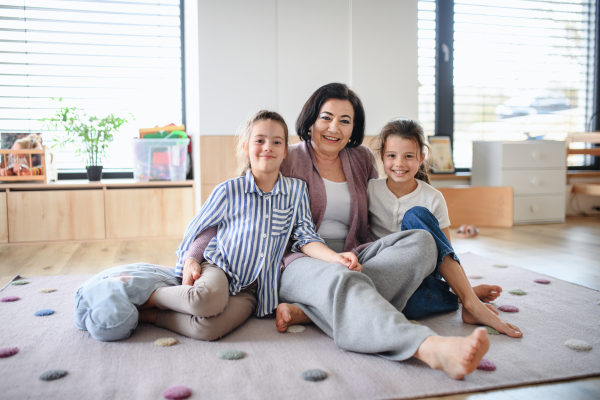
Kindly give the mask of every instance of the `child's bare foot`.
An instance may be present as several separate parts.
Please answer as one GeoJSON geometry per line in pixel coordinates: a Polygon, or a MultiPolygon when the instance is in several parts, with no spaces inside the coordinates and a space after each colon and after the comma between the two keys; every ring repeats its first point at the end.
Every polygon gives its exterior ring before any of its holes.
{"type": "Polygon", "coordinates": [[[471,304],[463,304],[462,311],[462,316],[463,322],[471,324],[480,324],[492,327],[499,332],[507,335],[510,337],[517,338],[522,336],[522,334],[517,326],[506,322],[497,316],[497,311],[490,309],[489,305],[484,304],[480,301],[476,301],[471,304]]]}
{"type": "Polygon", "coordinates": [[[278,332],[286,332],[288,326],[292,325],[310,323],[312,322],[308,316],[297,306],[292,304],[285,303],[281,303],[277,308],[276,315],[276,324],[278,332]]]}
{"type": "Polygon", "coordinates": [[[479,299],[484,302],[489,302],[494,300],[499,297],[502,290],[501,286],[494,285],[490,285],[483,284],[473,287],[473,290],[479,299]]]}
{"type": "MultiPolygon", "coordinates": [[[[472,289],[476,296],[483,302],[489,302],[494,300],[499,297],[502,290],[501,286],[493,285],[489,285],[483,284],[473,287],[472,289]]],[[[459,297],[458,302],[462,302],[459,297]]]]}
{"type": "Polygon", "coordinates": [[[139,311],[138,322],[149,323],[155,324],[156,322],[156,317],[159,310],[158,308],[151,308],[147,309],[140,309],[139,311]]]}
{"type": "Polygon", "coordinates": [[[477,328],[472,334],[464,338],[458,337],[451,337],[429,336],[421,345],[414,356],[424,362],[433,368],[442,370],[451,378],[459,380],[474,371],[489,348],[489,340],[486,332],[484,328],[477,328]]]}

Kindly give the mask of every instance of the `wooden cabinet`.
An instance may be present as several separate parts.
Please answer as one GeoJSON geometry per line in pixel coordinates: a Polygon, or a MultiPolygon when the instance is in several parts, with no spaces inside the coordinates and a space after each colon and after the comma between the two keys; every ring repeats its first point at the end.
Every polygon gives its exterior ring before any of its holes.
{"type": "Polygon", "coordinates": [[[80,181],[64,181],[48,184],[39,183],[0,184],[0,243],[13,243],[82,240],[93,240],[162,237],[182,238],[188,224],[194,216],[194,189],[192,181],[174,182],[135,182],[130,180],[96,182],[80,181]]]}
{"type": "Polygon", "coordinates": [[[106,223],[106,235],[107,239],[120,238],[176,236],[183,237],[186,227],[194,216],[193,209],[194,188],[188,187],[186,188],[156,188],[134,189],[107,189],[105,197],[106,223]]]}
{"type": "Polygon", "coordinates": [[[0,192],[0,243],[8,243],[8,225],[7,204],[7,199],[6,192],[0,192]]]}
{"type": "Polygon", "coordinates": [[[102,190],[47,190],[43,191],[9,191],[8,196],[8,214],[10,242],[27,242],[96,239],[103,239],[105,235],[104,212],[104,198],[102,190]]]}
{"type": "Polygon", "coordinates": [[[565,142],[559,141],[488,142],[484,141],[473,141],[473,160],[471,186],[512,186],[514,191],[514,209],[513,220],[515,224],[561,222],[565,222],[566,158],[566,147],[565,142]]]}

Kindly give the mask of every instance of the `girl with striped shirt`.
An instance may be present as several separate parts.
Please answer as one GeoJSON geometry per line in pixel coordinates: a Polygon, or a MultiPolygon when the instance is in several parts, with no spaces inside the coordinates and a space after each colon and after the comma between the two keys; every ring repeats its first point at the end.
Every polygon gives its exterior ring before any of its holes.
{"type": "Polygon", "coordinates": [[[316,232],[312,218],[306,183],[298,179],[283,177],[279,171],[280,166],[287,154],[288,132],[286,123],[279,114],[269,111],[260,111],[249,120],[239,143],[240,152],[246,160],[244,175],[218,185],[188,227],[178,251],[177,275],[181,277],[184,256],[196,236],[208,228],[218,226],[218,232],[205,251],[201,274],[192,286],[161,287],[154,292],[140,314],[140,321],[152,322],[181,334],[203,340],[215,340],[239,326],[252,314],[262,317],[274,311],[278,305],[279,265],[289,238],[293,241],[292,251],[300,251],[312,257],[342,264],[353,270],[360,271],[361,267],[353,252],[336,253],[328,248],[316,232]]]}
{"type": "Polygon", "coordinates": [[[186,336],[201,340],[215,340],[234,330],[253,314],[262,317],[274,311],[278,305],[279,266],[288,240],[292,237],[293,244],[292,251],[300,251],[311,257],[334,263],[340,263],[355,271],[362,271],[354,253],[336,253],[328,248],[316,232],[312,219],[306,182],[298,179],[283,177],[278,170],[287,153],[288,131],[286,123],[279,114],[269,111],[260,111],[249,120],[239,141],[239,149],[245,160],[244,175],[218,185],[188,227],[177,251],[178,260],[176,269],[143,263],[139,263],[112,268],[93,277],[78,288],[75,298],[75,322],[78,329],[88,330],[95,339],[106,341],[120,340],[128,337],[139,322],[148,322],[186,336]],[[186,252],[196,237],[206,229],[217,226],[218,232],[205,251],[200,276],[194,276],[194,285],[182,285],[182,267],[186,252]]]}

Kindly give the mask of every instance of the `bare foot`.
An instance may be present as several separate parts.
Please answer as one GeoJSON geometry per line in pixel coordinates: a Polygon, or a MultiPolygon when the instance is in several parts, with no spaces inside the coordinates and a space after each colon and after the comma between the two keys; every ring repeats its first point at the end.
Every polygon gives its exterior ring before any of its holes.
{"type": "Polygon", "coordinates": [[[278,332],[286,332],[288,326],[292,325],[301,324],[311,323],[312,322],[308,316],[297,306],[292,304],[282,303],[277,307],[276,316],[276,324],[278,332]]]}
{"type": "Polygon", "coordinates": [[[421,345],[414,356],[424,362],[433,368],[442,370],[451,378],[459,380],[474,371],[489,348],[489,340],[486,332],[484,328],[477,328],[472,334],[464,338],[458,337],[451,337],[429,336],[421,345]]]}
{"type": "Polygon", "coordinates": [[[149,323],[155,324],[156,322],[156,316],[159,310],[158,308],[151,308],[147,309],[140,309],[139,311],[138,322],[149,323]]]}
{"type": "Polygon", "coordinates": [[[502,289],[500,286],[494,285],[490,285],[483,284],[473,287],[473,290],[479,299],[484,302],[488,302],[493,301],[500,296],[502,289]]]}
{"type": "Polygon", "coordinates": [[[471,324],[480,324],[492,327],[499,332],[507,335],[510,337],[517,338],[522,336],[522,334],[517,326],[510,324],[499,318],[496,311],[489,307],[491,305],[486,305],[479,301],[472,304],[463,304],[462,311],[462,316],[463,322],[471,324]]]}

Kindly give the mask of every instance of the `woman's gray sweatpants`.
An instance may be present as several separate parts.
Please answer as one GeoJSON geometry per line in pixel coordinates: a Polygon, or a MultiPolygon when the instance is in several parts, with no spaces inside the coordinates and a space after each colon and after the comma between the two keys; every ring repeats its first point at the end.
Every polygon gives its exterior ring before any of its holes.
{"type": "Polygon", "coordinates": [[[338,348],[363,353],[374,353],[390,359],[400,361],[412,357],[424,340],[435,333],[427,327],[410,323],[399,310],[403,309],[411,295],[415,292],[425,277],[432,273],[436,267],[437,247],[431,235],[423,230],[410,230],[389,235],[375,242],[359,254],[358,260],[363,266],[362,272],[355,272],[340,264],[329,263],[308,257],[298,259],[289,264],[282,273],[280,289],[280,302],[297,304],[315,324],[334,340],[338,348]]]}

